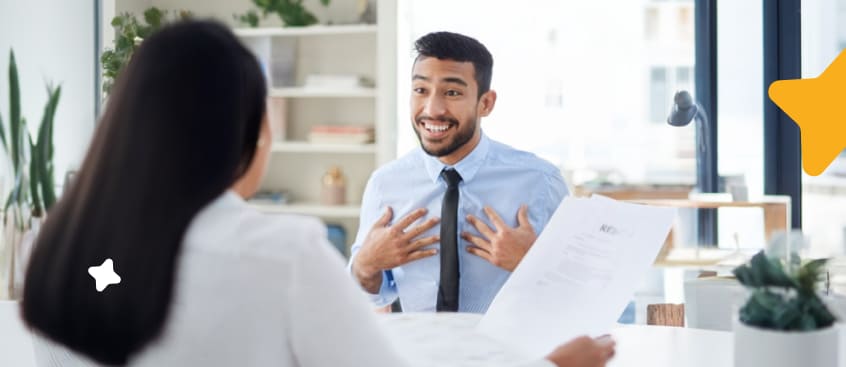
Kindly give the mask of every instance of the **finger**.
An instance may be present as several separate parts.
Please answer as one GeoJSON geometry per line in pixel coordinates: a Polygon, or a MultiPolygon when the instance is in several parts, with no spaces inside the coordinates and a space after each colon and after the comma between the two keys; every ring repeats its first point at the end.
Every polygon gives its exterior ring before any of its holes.
{"type": "Polygon", "coordinates": [[[461,238],[470,243],[488,252],[492,251],[492,245],[486,240],[480,237],[474,236],[466,232],[462,232],[461,238]]]}
{"type": "Polygon", "coordinates": [[[440,218],[434,217],[429,219],[422,224],[413,228],[405,234],[405,238],[409,241],[415,238],[423,233],[428,230],[432,228],[440,222],[440,218]]]}
{"type": "Polygon", "coordinates": [[[596,342],[601,345],[614,345],[615,341],[610,334],[605,334],[595,338],[596,342]]]}
{"type": "Polygon", "coordinates": [[[393,212],[391,206],[387,207],[384,214],[375,222],[373,227],[375,228],[380,227],[386,227],[390,222],[393,216],[393,212]]]}
{"type": "Polygon", "coordinates": [[[467,246],[466,249],[469,253],[482,258],[486,260],[487,261],[492,263],[493,261],[492,255],[488,252],[478,247],[474,246],[467,246]]]}
{"type": "Polygon", "coordinates": [[[427,213],[427,208],[420,208],[415,210],[408,215],[404,217],[398,222],[395,225],[396,228],[403,230],[422,217],[427,213]]]}
{"type": "Polygon", "coordinates": [[[494,230],[490,228],[487,224],[478,218],[472,215],[468,215],[466,219],[472,225],[484,236],[488,238],[494,238],[495,234],[494,230]]]}
{"type": "Polygon", "coordinates": [[[610,358],[614,355],[616,342],[612,338],[610,335],[604,335],[596,339],[596,343],[601,349],[602,353],[606,358],[610,358]]]}
{"type": "Polygon", "coordinates": [[[498,232],[509,228],[497,213],[490,207],[486,206],[483,210],[494,225],[498,232]]]}
{"type": "Polygon", "coordinates": [[[419,239],[411,243],[408,247],[408,251],[415,251],[420,249],[423,247],[431,245],[440,241],[440,236],[432,236],[419,239]]]}
{"type": "Polygon", "coordinates": [[[420,250],[414,251],[408,254],[406,258],[407,262],[409,262],[433,256],[437,254],[439,250],[435,249],[426,249],[424,250],[420,250]]]}
{"type": "Polygon", "coordinates": [[[534,231],[528,217],[528,206],[525,204],[523,204],[518,211],[518,216],[517,218],[519,227],[525,227],[534,231]]]}

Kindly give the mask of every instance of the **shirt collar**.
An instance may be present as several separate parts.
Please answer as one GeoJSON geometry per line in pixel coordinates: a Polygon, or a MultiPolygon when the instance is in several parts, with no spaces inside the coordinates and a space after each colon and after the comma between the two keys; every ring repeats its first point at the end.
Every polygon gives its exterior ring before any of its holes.
{"type": "Polygon", "coordinates": [[[484,133],[480,131],[481,137],[479,143],[467,156],[453,166],[446,165],[436,158],[427,154],[420,148],[419,152],[422,156],[426,171],[433,183],[437,183],[440,178],[440,174],[443,169],[447,167],[454,168],[462,178],[462,182],[470,182],[484,162],[490,147],[490,141],[484,133]]]}

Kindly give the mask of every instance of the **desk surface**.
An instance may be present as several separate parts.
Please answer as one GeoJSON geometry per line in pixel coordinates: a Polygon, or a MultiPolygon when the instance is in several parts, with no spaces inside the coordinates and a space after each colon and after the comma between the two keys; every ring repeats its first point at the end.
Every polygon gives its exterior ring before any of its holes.
{"type": "Polygon", "coordinates": [[[18,303],[13,301],[0,301],[0,366],[19,366],[23,367],[36,366],[32,339],[29,333],[23,325],[19,318],[18,303]]]}
{"type": "MultiPolygon", "coordinates": [[[[397,348],[417,366],[484,366],[488,367],[520,365],[531,360],[500,343],[476,332],[475,327],[482,316],[476,314],[422,313],[404,313],[379,316],[383,326],[392,336],[397,348]]],[[[612,332],[617,342],[617,354],[608,366],[691,366],[698,367],[731,366],[733,362],[733,338],[731,332],[681,328],[636,325],[619,327],[612,332]]],[[[18,319],[16,302],[0,301],[0,366],[15,366],[24,367],[35,366],[36,362],[32,337],[18,319]]],[[[846,366],[846,361],[842,356],[840,366],[846,366]]]]}
{"type": "MultiPolygon", "coordinates": [[[[513,366],[531,361],[498,342],[476,332],[475,327],[482,316],[474,314],[434,314],[387,314],[381,319],[395,339],[399,350],[420,366],[513,366]]],[[[648,366],[652,367],[675,366],[731,366],[733,362],[733,342],[732,333],[728,332],[695,329],[637,325],[619,327],[612,332],[617,344],[617,351],[609,366],[648,366]]]]}

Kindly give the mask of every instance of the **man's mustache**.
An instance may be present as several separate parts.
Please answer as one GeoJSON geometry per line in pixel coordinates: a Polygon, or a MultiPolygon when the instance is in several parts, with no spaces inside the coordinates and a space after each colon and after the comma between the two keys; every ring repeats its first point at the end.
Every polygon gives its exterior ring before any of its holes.
{"type": "Polygon", "coordinates": [[[416,119],[417,124],[418,123],[422,123],[426,120],[433,121],[445,122],[457,125],[459,123],[457,119],[445,116],[432,117],[428,116],[421,116],[416,119]]]}

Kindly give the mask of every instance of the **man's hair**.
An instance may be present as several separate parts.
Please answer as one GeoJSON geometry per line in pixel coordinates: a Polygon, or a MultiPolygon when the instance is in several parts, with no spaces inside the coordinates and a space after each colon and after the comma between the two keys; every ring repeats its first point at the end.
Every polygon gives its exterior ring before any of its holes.
{"type": "Polygon", "coordinates": [[[471,62],[474,67],[474,74],[478,87],[478,98],[489,90],[491,82],[493,61],[492,56],[485,46],[475,39],[464,35],[448,32],[433,32],[423,36],[416,41],[414,46],[417,53],[416,62],[424,57],[434,57],[440,60],[451,60],[461,62],[471,62]]]}

